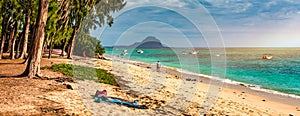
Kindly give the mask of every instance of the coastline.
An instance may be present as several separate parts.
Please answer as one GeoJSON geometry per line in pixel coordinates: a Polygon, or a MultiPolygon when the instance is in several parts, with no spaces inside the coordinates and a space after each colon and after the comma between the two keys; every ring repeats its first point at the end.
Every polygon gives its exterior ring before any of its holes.
{"type": "MultiPolygon", "coordinates": [[[[261,87],[262,86],[254,85],[250,84],[236,81],[224,78],[216,77],[204,74],[197,73],[186,70],[176,68],[162,65],[162,69],[163,68],[168,71],[167,73],[175,75],[182,75],[180,76],[184,79],[187,79],[187,77],[190,77],[194,79],[197,79],[207,84],[212,81],[219,81],[223,83],[225,85],[229,87],[234,86],[241,86],[244,88],[249,89],[255,93],[255,92],[259,92],[277,95],[280,97],[284,97],[298,99],[299,101],[299,102],[295,102],[299,104],[300,104],[300,98],[300,96],[298,95],[286,93],[279,91],[261,87]]],[[[110,59],[114,58],[119,60],[120,61],[128,63],[146,68],[152,65],[150,64],[145,62],[133,60],[124,59],[120,58],[110,55],[105,54],[105,57],[110,59]]]]}
{"type": "MultiPolygon", "coordinates": [[[[298,100],[300,101],[300,96],[293,94],[286,93],[270,89],[266,88],[263,88],[257,85],[254,85],[245,83],[232,80],[228,79],[221,78],[208,75],[196,73],[184,70],[180,70],[175,68],[173,70],[175,70],[186,75],[190,75],[200,77],[201,79],[206,78],[208,78],[209,81],[219,81],[224,83],[224,85],[231,86],[241,86],[247,89],[249,89],[253,91],[258,92],[266,93],[276,95],[283,97],[293,98],[298,100]]],[[[206,82],[208,84],[209,84],[208,81],[203,81],[206,82]]],[[[166,68],[170,68],[172,69],[172,67],[168,67],[166,68]]],[[[298,102],[296,103],[300,104],[300,102],[298,102]]]]}
{"type": "MultiPolygon", "coordinates": [[[[211,81],[215,81],[222,82],[222,86],[219,86],[226,89],[230,89],[234,91],[242,91],[243,93],[247,93],[256,96],[261,97],[263,101],[264,100],[272,101],[289,105],[300,107],[300,96],[296,96],[298,95],[284,93],[277,91],[274,90],[261,88],[258,86],[247,84],[240,82],[233,81],[228,79],[223,79],[214,77],[207,75],[195,73],[171,67],[163,66],[163,69],[166,70],[166,73],[172,75],[180,75],[178,77],[184,80],[191,79],[197,79],[197,83],[198,82],[206,84],[215,83],[211,81]]],[[[144,68],[148,68],[151,67],[151,64],[146,63],[138,61],[128,60],[123,60],[118,58],[118,60],[140,67],[144,68]]],[[[114,57],[114,56],[105,55],[110,59],[114,57]]],[[[300,111],[296,112],[296,113],[300,114],[300,111]]]]}

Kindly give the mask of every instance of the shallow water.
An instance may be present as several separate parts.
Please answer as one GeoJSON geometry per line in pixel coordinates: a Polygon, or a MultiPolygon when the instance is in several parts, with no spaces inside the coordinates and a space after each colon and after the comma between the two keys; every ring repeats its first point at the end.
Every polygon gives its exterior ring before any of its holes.
{"type": "MultiPolygon", "coordinates": [[[[221,77],[232,80],[258,86],[269,89],[276,90],[281,92],[293,94],[300,95],[300,48],[226,48],[226,77],[221,77]],[[263,54],[270,54],[274,57],[270,60],[263,60],[262,58],[263,54]]],[[[212,58],[209,50],[204,48],[200,48],[196,49],[198,55],[188,54],[192,50],[189,48],[174,48],[170,49],[143,49],[144,53],[140,54],[136,53],[136,50],[131,49],[127,49],[128,54],[123,57],[133,60],[145,62],[150,63],[156,63],[156,61],[160,61],[163,65],[171,67],[178,68],[189,71],[202,74],[211,75],[212,71],[212,58]]],[[[117,49],[107,48],[105,53],[112,55],[119,55],[123,49],[117,49]]],[[[222,61],[213,61],[216,62],[224,62],[222,61]]]]}

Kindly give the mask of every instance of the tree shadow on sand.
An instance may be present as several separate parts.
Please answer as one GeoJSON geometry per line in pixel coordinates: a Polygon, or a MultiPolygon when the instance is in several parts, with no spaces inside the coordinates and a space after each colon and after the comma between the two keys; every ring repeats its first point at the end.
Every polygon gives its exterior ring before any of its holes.
{"type": "Polygon", "coordinates": [[[26,65],[25,64],[17,63],[13,63],[15,62],[9,63],[11,62],[5,63],[1,62],[0,65],[0,78],[9,77],[25,77],[23,76],[18,76],[23,73],[26,67],[26,65]]]}

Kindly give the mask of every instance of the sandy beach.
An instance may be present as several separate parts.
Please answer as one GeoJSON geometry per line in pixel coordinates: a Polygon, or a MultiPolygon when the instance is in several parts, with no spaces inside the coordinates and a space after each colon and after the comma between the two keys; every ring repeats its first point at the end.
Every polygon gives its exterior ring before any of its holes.
{"type": "Polygon", "coordinates": [[[171,115],[189,115],[198,116],[206,114],[209,115],[247,115],[251,116],[256,115],[300,115],[299,99],[267,93],[250,89],[246,86],[242,85],[223,84],[223,86],[217,86],[209,84],[211,80],[204,77],[199,77],[188,74],[183,74],[174,69],[165,67],[159,72],[156,71],[154,65],[133,61],[129,61],[117,59],[111,60],[106,60],[85,58],[73,59],[75,60],[59,59],[42,59],[42,66],[49,66],[53,63],[70,63],[94,67],[104,69],[110,73],[114,74],[119,85],[119,87],[96,82],[92,80],[86,80],[77,78],[74,82],[69,82],[71,77],[66,76],[58,72],[54,72],[48,69],[42,70],[42,75],[48,78],[43,79],[17,78],[8,76],[21,73],[24,65],[20,64],[10,65],[5,63],[1,64],[1,75],[7,76],[0,79],[1,89],[0,115],[84,115],[107,116],[126,116],[130,115],[135,116],[162,115],[160,116],[171,115]],[[141,109],[131,108],[121,105],[110,103],[99,103],[94,101],[93,96],[97,90],[107,90],[108,97],[119,98],[128,101],[132,101],[137,100],[140,105],[145,105],[149,109],[141,109]],[[8,71],[17,67],[21,70],[8,71]]]}
{"type": "Polygon", "coordinates": [[[210,79],[202,77],[192,77],[197,78],[197,81],[189,80],[186,78],[191,76],[187,74],[183,74],[173,69],[167,68],[163,68],[161,72],[156,72],[153,65],[134,61],[114,60],[79,59],[72,62],[75,64],[86,65],[104,69],[115,75],[120,86],[120,88],[113,87],[87,80],[77,82],[78,90],[89,110],[95,115],[105,114],[108,115],[186,115],[201,115],[205,114],[228,115],[300,115],[300,104],[298,99],[290,97],[272,94],[254,90],[242,85],[223,84],[223,86],[219,86],[209,85],[210,79]],[[144,104],[151,109],[145,110],[133,109],[122,106],[117,108],[115,104],[95,103],[91,97],[94,93],[96,89],[102,90],[104,89],[108,90],[108,96],[117,97],[131,101],[138,100],[140,104],[144,104]]]}
{"type": "MultiPolygon", "coordinates": [[[[78,94],[77,90],[76,83],[70,81],[71,77],[68,77],[58,72],[53,72],[52,70],[44,69],[46,70],[41,70],[41,74],[48,78],[42,79],[38,78],[16,77],[15,76],[20,74],[23,72],[26,65],[22,64],[23,60],[6,60],[1,60],[0,65],[0,93],[1,91],[0,100],[0,116],[17,116],[40,115],[93,115],[85,106],[80,95],[78,94]]],[[[41,66],[51,66],[52,63],[67,63],[70,61],[66,59],[42,59],[41,66]]]]}

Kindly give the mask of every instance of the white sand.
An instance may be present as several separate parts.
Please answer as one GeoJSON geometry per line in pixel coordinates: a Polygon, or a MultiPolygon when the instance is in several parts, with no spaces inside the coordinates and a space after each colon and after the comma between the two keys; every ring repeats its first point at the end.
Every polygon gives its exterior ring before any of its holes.
{"type": "Polygon", "coordinates": [[[286,115],[291,114],[296,115],[300,115],[300,111],[298,111],[298,106],[290,105],[271,100],[238,90],[215,86],[217,87],[213,91],[209,90],[210,85],[204,83],[193,81],[187,81],[169,74],[165,74],[163,69],[161,72],[157,72],[150,68],[144,68],[140,66],[133,65],[132,63],[125,63],[121,61],[111,61],[103,60],[88,59],[84,60],[76,60],[75,64],[85,65],[104,69],[115,75],[121,88],[86,80],[82,81],[78,81],[78,90],[89,110],[95,115],[147,115],[201,115],[206,114],[229,115],[286,115]],[[104,89],[108,90],[108,96],[122,98],[130,101],[137,100],[142,104],[147,105],[150,109],[145,110],[141,109],[134,109],[114,104],[96,103],[92,98],[92,96],[96,90],[102,90],[104,89]],[[149,96],[150,99],[146,99],[145,96],[149,96]],[[165,101],[164,103],[154,101],[165,101]],[[262,101],[264,99],[267,101],[262,101]]]}

